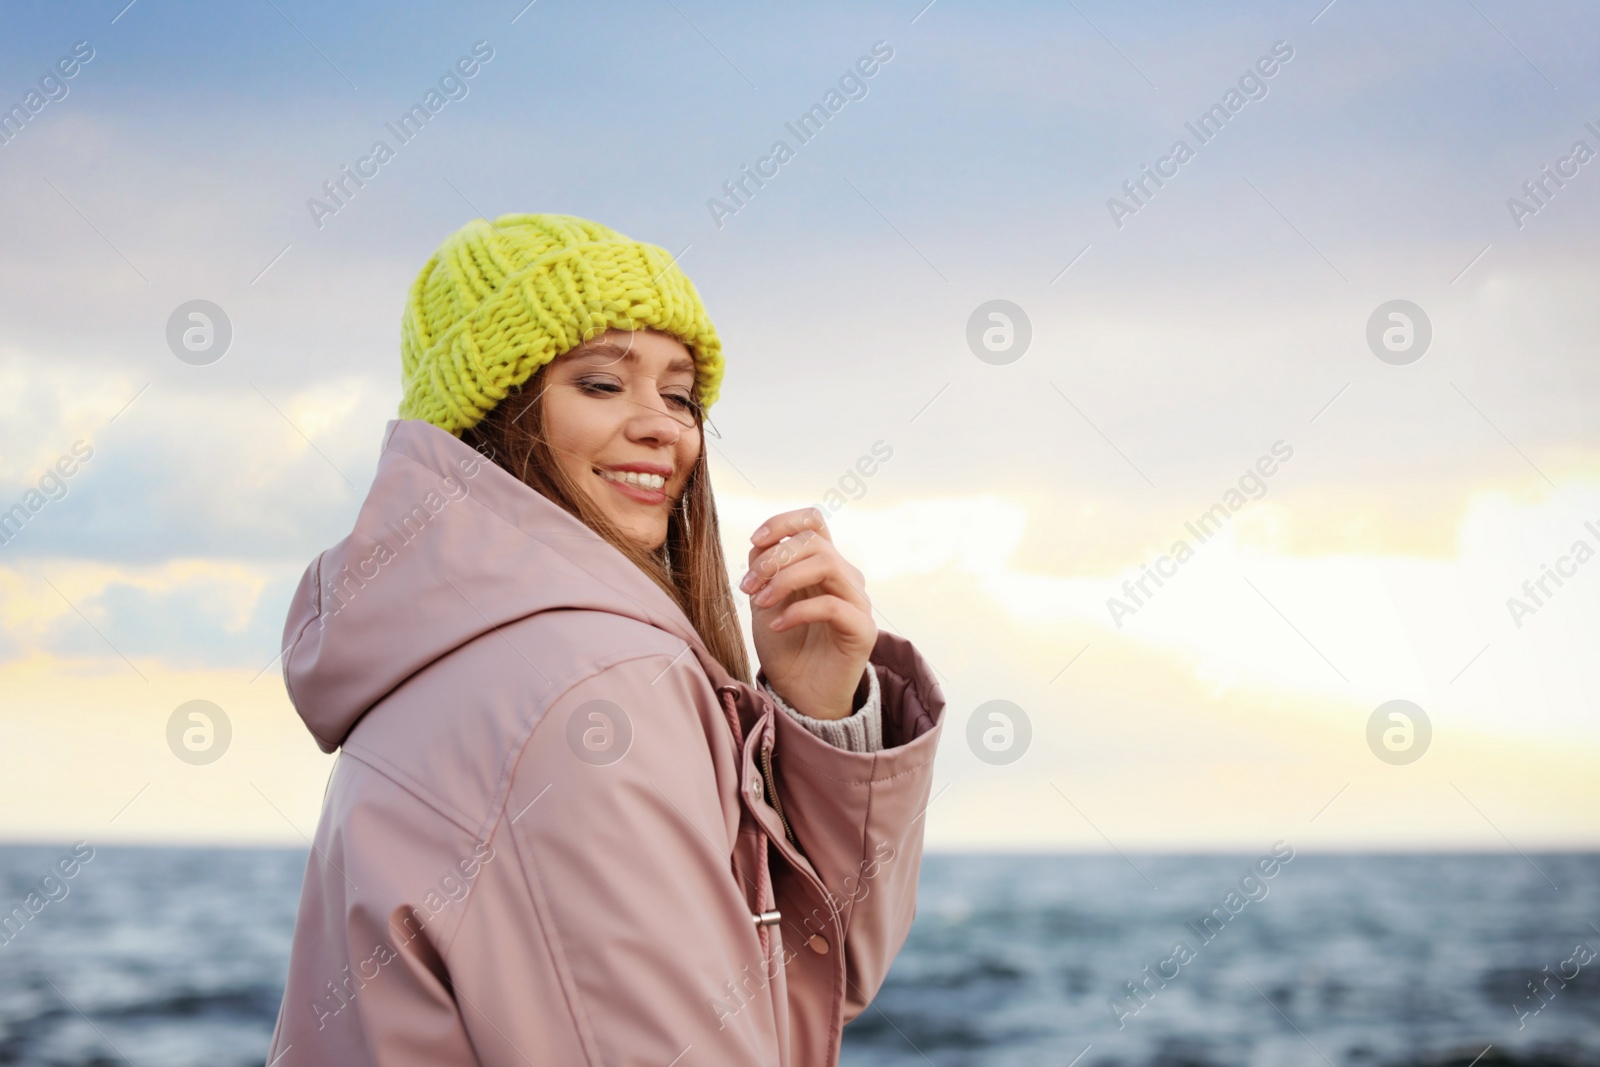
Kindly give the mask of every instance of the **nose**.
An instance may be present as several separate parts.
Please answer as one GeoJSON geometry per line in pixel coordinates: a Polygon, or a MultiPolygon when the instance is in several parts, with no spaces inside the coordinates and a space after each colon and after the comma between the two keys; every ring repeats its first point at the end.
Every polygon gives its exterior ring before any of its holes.
{"type": "Polygon", "coordinates": [[[629,419],[626,432],[631,440],[666,447],[675,445],[685,428],[667,409],[665,401],[652,388],[649,392],[650,399],[643,402],[636,402],[632,415],[629,419]]]}

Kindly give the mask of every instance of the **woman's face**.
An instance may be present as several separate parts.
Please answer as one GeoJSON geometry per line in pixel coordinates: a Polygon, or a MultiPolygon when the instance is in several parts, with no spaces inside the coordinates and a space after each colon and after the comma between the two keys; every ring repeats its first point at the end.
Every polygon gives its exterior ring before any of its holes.
{"type": "Polygon", "coordinates": [[[687,347],[675,338],[653,330],[635,331],[610,329],[554,360],[544,371],[542,418],[549,448],[564,472],[627,536],[648,550],[658,550],[666,540],[670,510],[681,494],[701,449],[701,434],[694,417],[694,365],[687,347]]]}

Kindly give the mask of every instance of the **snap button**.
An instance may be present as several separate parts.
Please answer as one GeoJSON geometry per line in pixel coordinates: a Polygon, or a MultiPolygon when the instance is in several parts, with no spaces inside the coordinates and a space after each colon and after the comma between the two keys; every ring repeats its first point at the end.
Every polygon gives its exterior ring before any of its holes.
{"type": "Polygon", "coordinates": [[[781,919],[781,913],[777,910],[770,910],[752,914],[752,919],[757,927],[777,924],[781,919]]]}
{"type": "Polygon", "coordinates": [[[820,955],[825,955],[829,952],[830,948],[828,941],[820,934],[813,934],[807,941],[808,946],[815,952],[820,955]]]}

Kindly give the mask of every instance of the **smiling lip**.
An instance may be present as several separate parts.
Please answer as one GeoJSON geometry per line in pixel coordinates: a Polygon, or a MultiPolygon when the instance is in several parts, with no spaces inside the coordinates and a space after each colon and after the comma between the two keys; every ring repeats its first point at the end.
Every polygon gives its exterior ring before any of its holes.
{"type": "Polygon", "coordinates": [[[597,476],[611,487],[634,501],[650,505],[659,505],[665,503],[667,499],[665,488],[655,489],[607,477],[604,472],[630,472],[660,476],[663,480],[671,480],[672,467],[651,463],[631,462],[595,468],[597,476]]]}

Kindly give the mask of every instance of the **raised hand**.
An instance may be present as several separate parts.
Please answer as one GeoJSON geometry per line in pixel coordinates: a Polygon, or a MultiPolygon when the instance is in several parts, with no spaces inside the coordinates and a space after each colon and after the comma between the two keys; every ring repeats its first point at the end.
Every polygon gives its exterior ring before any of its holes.
{"type": "Polygon", "coordinates": [[[833,544],[822,513],[814,507],[776,514],[752,535],[748,571],[739,588],[750,595],[754,644],[767,680],[791,707],[813,718],[838,719],[852,714],[853,696],[863,676],[877,636],[862,573],[843,558],[833,544]]]}

